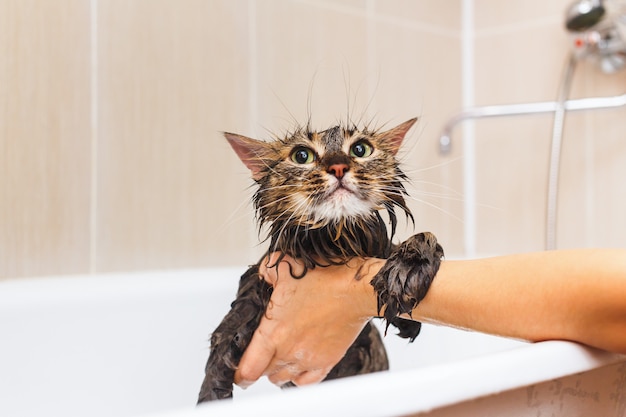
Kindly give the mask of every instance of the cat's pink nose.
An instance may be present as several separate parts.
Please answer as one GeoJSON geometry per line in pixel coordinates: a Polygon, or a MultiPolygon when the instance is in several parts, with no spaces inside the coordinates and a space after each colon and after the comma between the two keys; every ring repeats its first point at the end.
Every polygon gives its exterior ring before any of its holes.
{"type": "Polygon", "coordinates": [[[336,177],[336,178],[341,179],[348,170],[349,168],[347,164],[334,164],[328,167],[328,172],[336,177]]]}

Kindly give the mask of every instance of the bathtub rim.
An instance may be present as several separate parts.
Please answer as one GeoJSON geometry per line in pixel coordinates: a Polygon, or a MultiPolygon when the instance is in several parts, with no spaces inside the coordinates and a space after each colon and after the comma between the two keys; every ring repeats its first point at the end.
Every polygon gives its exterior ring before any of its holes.
{"type": "Polygon", "coordinates": [[[571,342],[554,340],[536,343],[504,351],[448,363],[406,370],[359,376],[265,395],[246,398],[239,401],[203,404],[195,409],[189,409],[157,414],[161,417],[195,417],[207,415],[251,415],[259,410],[271,410],[274,417],[293,416],[296,409],[299,416],[339,415],[352,415],[378,417],[408,415],[428,412],[444,407],[580,373],[626,361],[626,356],[605,351],[571,342]],[[364,398],[380,399],[380,401],[363,401],[364,398]],[[310,401],[321,397],[325,401],[310,401]],[[533,368],[533,372],[519,372],[528,370],[533,368]],[[444,386],[445,390],[434,388],[444,386]]]}

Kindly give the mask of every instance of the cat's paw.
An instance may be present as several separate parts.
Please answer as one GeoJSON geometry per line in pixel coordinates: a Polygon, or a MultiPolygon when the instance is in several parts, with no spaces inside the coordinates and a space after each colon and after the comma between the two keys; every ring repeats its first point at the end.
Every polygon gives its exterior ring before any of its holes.
{"type": "Polygon", "coordinates": [[[425,296],[439,268],[441,259],[444,255],[442,247],[438,244],[435,236],[431,233],[426,232],[414,235],[401,244],[390,256],[383,267],[376,275],[371,282],[378,296],[378,309],[387,322],[387,328],[392,320],[400,314],[406,314],[410,316],[413,309],[425,296]]]}
{"type": "Polygon", "coordinates": [[[395,334],[402,338],[408,339],[411,344],[417,337],[421,331],[422,323],[418,321],[407,319],[400,317],[395,317],[387,323],[395,327],[399,332],[395,334]]]}

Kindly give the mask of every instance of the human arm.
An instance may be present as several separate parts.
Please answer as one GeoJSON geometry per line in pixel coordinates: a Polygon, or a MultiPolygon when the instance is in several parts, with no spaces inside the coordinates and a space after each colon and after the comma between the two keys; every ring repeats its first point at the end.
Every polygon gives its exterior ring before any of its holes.
{"type": "Polygon", "coordinates": [[[439,272],[426,298],[414,311],[415,318],[426,322],[443,324],[503,336],[532,341],[555,340],[569,340],[612,351],[626,353],[626,249],[584,249],[576,250],[550,251],[471,260],[443,262],[439,272]]]}
{"type": "MultiPolygon", "coordinates": [[[[443,261],[426,297],[412,312],[413,319],[532,341],[555,339],[570,340],[617,352],[626,353],[626,250],[593,250],[589,249],[531,253],[473,260],[443,261]]],[[[262,268],[261,272],[274,287],[271,304],[241,361],[234,379],[245,386],[265,374],[275,383],[291,380],[298,385],[320,381],[339,360],[369,318],[376,315],[376,295],[369,282],[386,261],[378,259],[356,259],[348,265],[313,269],[301,280],[291,279],[286,263],[274,268],[262,268]]]]}

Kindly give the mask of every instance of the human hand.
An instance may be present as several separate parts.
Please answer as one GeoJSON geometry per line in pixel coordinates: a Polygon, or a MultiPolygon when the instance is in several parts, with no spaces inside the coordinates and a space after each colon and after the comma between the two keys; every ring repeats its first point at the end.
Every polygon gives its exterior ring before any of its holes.
{"type": "Polygon", "coordinates": [[[320,382],[341,359],[367,322],[376,312],[376,297],[369,281],[385,261],[376,259],[354,259],[346,265],[314,268],[301,279],[291,278],[290,269],[297,277],[303,270],[303,266],[295,259],[286,256],[281,263],[274,267],[279,255],[275,253],[261,263],[259,270],[260,275],[275,288],[264,316],[241,360],[235,375],[235,383],[245,388],[265,374],[273,384],[282,385],[290,381],[297,385],[302,385],[320,382]]]}

